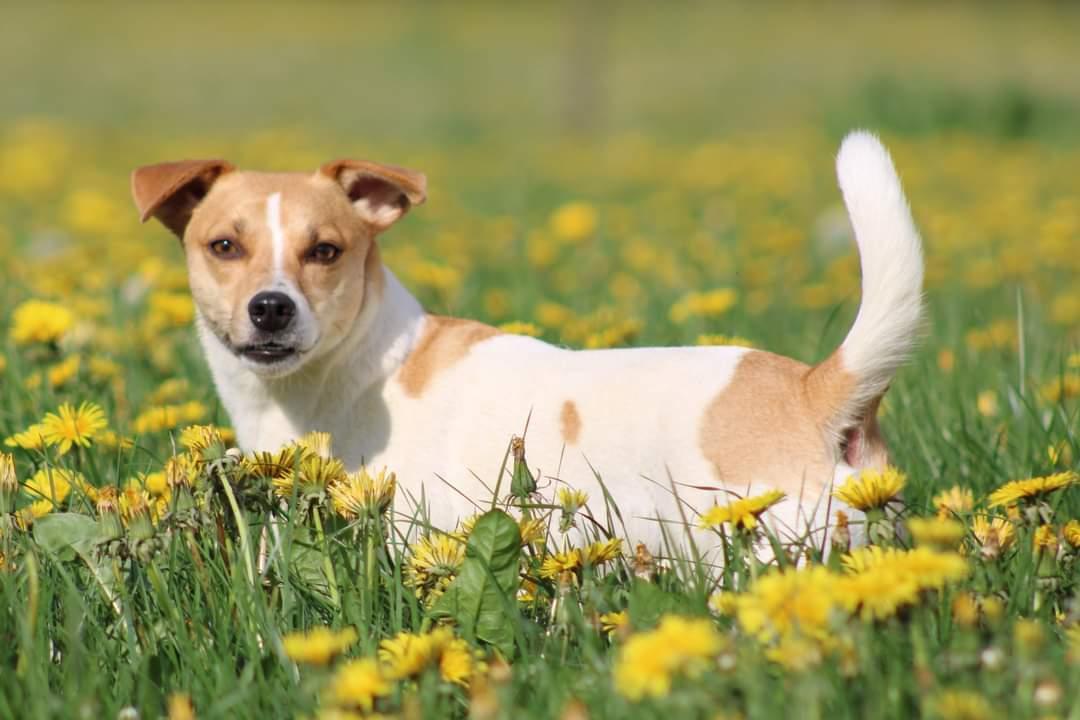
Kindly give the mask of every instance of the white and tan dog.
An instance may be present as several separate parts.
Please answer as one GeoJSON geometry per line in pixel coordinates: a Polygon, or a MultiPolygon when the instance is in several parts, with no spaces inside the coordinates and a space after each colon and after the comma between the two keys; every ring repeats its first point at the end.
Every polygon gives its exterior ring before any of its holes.
{"type": "Polygon", "coordinates": [[[510,436],[527,426],[529,464],[599,500],[607,488],[619,509],[629,537],[658,552],[664,535],[680,537],[685,517],[733,497],[779,488],[789,496],[770,513],[773,527],[791,536],[822,527],[838,503],[830,498],[832,486],[859,468],[884,465],[886,452],[874,413],[894,374],[913,348],[920,323],[923,264],[920,242],[891,160],[875,136],[859,131],[846,137],[837,160],[839,180],[861,255],[863,297],[854,325],[840,347],[818,366],[740,347],[689,347],[572,351],[467,320],[429,315],[381,262],[376,237],[426,198],[426,179],[421,173],[351,159],[329,163],[313,174],[244,172],[221,160],[173,162],[138,168],[132,176],[133,196],[144,221],[155,216],[183,240],[200,336],[218,390],[244,450],[272,450],[313,430],[332,432],[336,454],[350,466],[386,466],[395,471],[407,498],[423,498],[436,527],[450,527],[490,496],[510,436]]]}

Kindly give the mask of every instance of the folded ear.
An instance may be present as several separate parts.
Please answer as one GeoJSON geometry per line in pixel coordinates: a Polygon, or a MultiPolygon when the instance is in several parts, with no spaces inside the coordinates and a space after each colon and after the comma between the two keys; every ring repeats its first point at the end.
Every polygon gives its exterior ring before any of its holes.
{"type": "Polygon", "coordinates": [[[404,215],[411,206],[422,204],[426,198],[426,178],[424,174],[404,168],[365,161],[341,159],[323,165],[318,171],[339,183],[353,204],[358,214],[378,231],[385,230],[404,215]]]}
{"type": "Polygon", "coordinates": [[[132,195],[143,223],[151,217],[156,217],[178,237],[182,237],[194,209],[205,196],[215,181],[223,174],[235,169],[233,165],[224,160],[215,159],[211,160],[189,160],[156,164],[141,167],[133,171],[131,178],[132,195]]]}

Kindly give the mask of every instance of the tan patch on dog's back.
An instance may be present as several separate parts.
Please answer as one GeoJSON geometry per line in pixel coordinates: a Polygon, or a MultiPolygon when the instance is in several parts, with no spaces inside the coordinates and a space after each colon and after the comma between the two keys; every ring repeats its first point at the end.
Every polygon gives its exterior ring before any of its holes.
{"type": "Polygon", "coordinates": [[[560,425],[562,437],[565,443],[572,445],[576,443],[580,433],[581,427],[581,418],[573,401],[568,400],[563,403],[560,415],[560,425]]]}
{"type": "Polygon", "coordinates": [[[742,356],[729,383],[711,402],[703,415],[699,439],[704,456],[712,463],[719,479],[727,489],[740,493],[752,484],[763,484],[783,491],[795,499],[803,496],[810,500],[818,496],[833,476],[833,467],[838,458],[838,447],[832,448],[826,425],[833,412],[854,386],[853,378],[844,370],[838,351],[816,369],[794,360],[767,352],[754,351],[742,356]]]}
{"type": "Polygon", "coordinates": [[[474,345],[501,333],[496,328],[471,320],[440,316],[428,315],[421,337],[398,372],[397,378],[408,396],[419,397],[436,374],[460,361],[474,345]]]}

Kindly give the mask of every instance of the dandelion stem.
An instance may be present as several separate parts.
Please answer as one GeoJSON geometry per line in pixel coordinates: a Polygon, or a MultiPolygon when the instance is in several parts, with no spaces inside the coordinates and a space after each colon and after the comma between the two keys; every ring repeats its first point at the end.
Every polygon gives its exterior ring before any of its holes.
{"type": "Polygon", "coordinates": [[[319,543],[322,549],[323,557],[323,567],[328,583],[331,600],[332,604],[336,607],[340,607],[340,598],[336,576],[330,556],[330,551],[325,536],[321,519],[321,515],[317,507],[312,510],[319,543]]]}
{"type": "Polygon", "coordinates": [[[237,502],[230,483],[223,473],[217,473],[228,501],[236,519],[240,544],[240,549],[243,556],[247,577],[249,584],[254,585],[255,579],[254,567],[252,561],[251,550],[247,523],[237,502]]]}

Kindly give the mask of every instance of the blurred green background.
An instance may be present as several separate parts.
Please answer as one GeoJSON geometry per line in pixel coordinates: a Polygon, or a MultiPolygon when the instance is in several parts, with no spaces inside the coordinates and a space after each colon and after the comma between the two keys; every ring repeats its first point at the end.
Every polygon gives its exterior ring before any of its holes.
{"type": "Polygon", "coordinates": [[[233,138],[288,126],[363,142],[504,142],[508,147],[567,132],[603,135],[630,131],[693,140],[734,131],[821,127],[837,133],[855,123],[906,133],[962,129],[1009,137],[1049,134],[1074,141],[1078,137],[1080,8],[1074,3],[999,2],[595,3],[144,3],[6,3],[0,28],[0,85],[6,117],[46,114],[105,132],[130,132],[130,140],[198,132],[233,138]]]}

